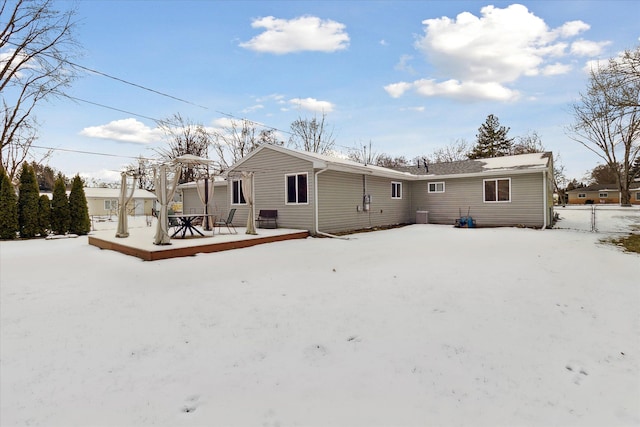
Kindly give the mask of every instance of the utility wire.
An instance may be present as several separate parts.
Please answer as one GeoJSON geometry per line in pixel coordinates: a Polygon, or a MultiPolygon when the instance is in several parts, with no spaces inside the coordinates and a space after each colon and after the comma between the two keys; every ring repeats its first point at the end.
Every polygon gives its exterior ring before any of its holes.
{"type": "MultiPolygon", "coordinates": [[[[57,57],[45,52],[41,52],[38,54],[54,59],[54,60],[66,63],[72,66],[98,75],[109,78],[122,83],[144,90],[166,97],[185,103],[199,107],[200,108],[207,109],[209,108],[195,103],[169,94],[120,78],[94,69],[78,64],[66,59],[57,57]]],[[[27,50],[31,50],[32,54],[36,52],[29,48],[7,40],[6,43],[27,50]]]]}

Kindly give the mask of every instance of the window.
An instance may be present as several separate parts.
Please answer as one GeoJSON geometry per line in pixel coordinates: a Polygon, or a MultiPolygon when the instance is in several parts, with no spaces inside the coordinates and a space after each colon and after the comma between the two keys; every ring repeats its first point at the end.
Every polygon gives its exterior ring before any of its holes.
{"type": "Polygon", "coordinates": [[[402,183],[400,182],[391,182],[391,198],[394,199],[402,199],[402,183]]]}
{"type": "Polygon", "coordinates": [[[608,193],[601,192],[600,194],[599,192],[599,197],[602,198],[606,198],[608,197],[608,193]]]}
{"type": "Polygon", "coordinates": [[[118,200],[104,200],[104,210],[109,211],[113,210],[117,210],[118,206],[118,200]]]}
{"type": "Polygon", "coordinates": [[[578,198],[586,198],[586,193],[578,193],[578,198]]]}
{"type": "Polygon", "coordinates": [[[444,193],[445,191],[445,183],[443,182],[434,182],[428,184],[428,192],[431,193],[444,193]]]}
{"type": "Polygon", "coordinates": [[[506,178],[504,179],[484,180],[484,202],[511,202],[510,182],[510,178],[506,178]]]}
{"type": "Polygon", "coordinates": [[[242,188],[242,180],[232,180],[232,199],[231,203],[234,204],[246,204],[246,200],[245,200],[242,188]]]}
{"type": "Polygon", "coordinates": [[[286,175],[286,204],[304,204],[308,203],[308,186],[307,173],[301,173],[299,174],[294,174],[286,175]]]}
{"type": "Polygon", "coordinates": [[[637,192],[636,195],[636,200],[639,201],[640,201],[640,192],[637,192]]]}

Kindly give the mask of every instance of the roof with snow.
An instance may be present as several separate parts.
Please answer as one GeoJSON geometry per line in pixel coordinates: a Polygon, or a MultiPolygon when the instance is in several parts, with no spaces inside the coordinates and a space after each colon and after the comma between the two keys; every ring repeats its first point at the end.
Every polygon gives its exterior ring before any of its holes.
{"type": "MultiPolygon", "coordinates": [[[[100,198],[115,199],[119,198],[120,194],[120,188],[100,188],[88,187],[84,188],[85,198],[100,198]]],[[[133,199],[156,199],[156,195],[149,191],[138,188],[134,190],[133,199]]]]}
{"type": "Polygon", "coordinates": [[[375,176],[383,176],[397,179],[412,180],[417,176],[408,172],[391,169],[373,165],[367,165],[344,158],[297,150],[269,144],[263,144],[258,148],[232,166],[227,173],[243,171],[242,164],[263,150],[271,150],[290,155],[294,157],[312,162],[314,169],[327,169],[348,172],[353,172],[369,174],[375,176]]]}
{"type": "Polygon", "coordinates": [[[523,171],[544,170],[548,168],[552,155],[551,151],[541,153],[531,153],[518,155],[472,160],[468,160],[427,164],[422,164],[399,168],[398,169],[426,178],[430,176],[437,177],[460,175],[469,175],[519,170],[523,171]]]}

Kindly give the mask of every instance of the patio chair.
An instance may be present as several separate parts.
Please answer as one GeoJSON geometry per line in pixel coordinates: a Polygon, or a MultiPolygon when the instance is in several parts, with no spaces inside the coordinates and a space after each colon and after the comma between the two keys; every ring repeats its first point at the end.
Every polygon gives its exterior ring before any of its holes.
{"type": "Polygon", "coordinates": [[[218,226],[218,233],[220,233],[220,227],[222,226],[226,226],[229,231],[229,233],[237,234],[237,232],[233,224],[232,223],[233,219],[236,209],[234,208],[230,210],[227,219],[216,220],[214,223],[214,228],[218,226]],[[233,229],[233,232],[230,230],[233,229]]]}

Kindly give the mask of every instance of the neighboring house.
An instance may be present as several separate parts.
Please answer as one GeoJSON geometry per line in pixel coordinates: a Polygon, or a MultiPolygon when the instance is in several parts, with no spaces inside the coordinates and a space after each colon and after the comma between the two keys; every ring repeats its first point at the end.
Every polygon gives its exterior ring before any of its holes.
{"type": "MultiPolygon", "coordinates": [[[[615,184],[598,184],[575,189],[567,191],[569,204],[620,204],[621,196],[618,186],[615,184]]],[[[631,203],[636,205],[640,204],[640,182],[635,182],[630,185],[630,191],[631,195],[630,199],[631,203]]]]}
{"type": "Polygon", "coordinates": [[[552,153],[539,153],[488,159],[446,163],[407,168],[402,171],[358,163],[353,161],[271,145],[263,145],[229,168],[227,175],[227,193],[228,209],[237,208],[234,224],[241,225],[247,222],[248,209],[241,187],[241,172],[253,172],[253,186],[255,213],[262,209],[278,210],[278,227],[309,230],[312,234],[333,233],[358,229],[416,222],[417,211],[428,211],[428,222],[453,225],[456,219],[469,213],[476,221],[477,226],[513,226],[546,227],[551,225],[553,216],[552,153]]]}
{"type": "MultiPolygon", "coordinates": [[[[87,201],[89,214],[91,216],[106,216],[118,214],[118,203],[120,195],[120,189],[104,188],[84,188],[85,196],[87,201]]],[[[128,205],[128,211],[130,215],[152,215],[156,198],[155,194],[146,190],[139,189],[135,189],[133,196],[128,205]]]]}

